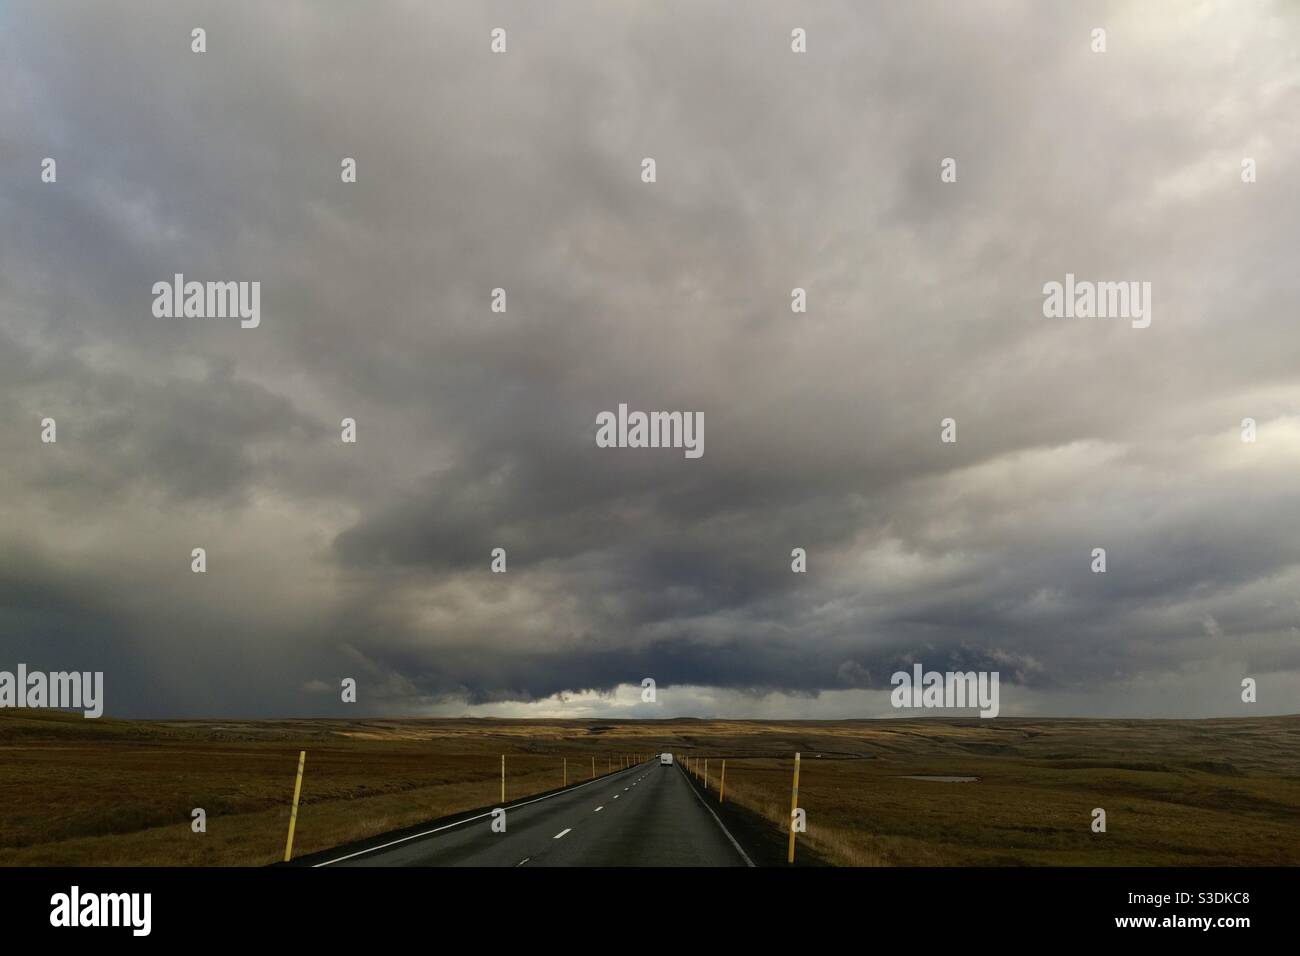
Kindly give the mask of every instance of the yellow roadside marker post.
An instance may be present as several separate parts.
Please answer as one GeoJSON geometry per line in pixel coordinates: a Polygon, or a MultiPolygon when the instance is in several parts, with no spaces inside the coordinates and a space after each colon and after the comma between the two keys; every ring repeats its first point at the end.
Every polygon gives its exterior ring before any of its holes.
{"type": "Polygon", "coordinates": [[[596,774],[595,765],[595,759],[592,755],[591,762],[591,779],[595,779],[596,774]]]}
{"type": "Polygon", "coordinates": [[[708,785],[708,758],[705,757],[703,767],[703,785],[705,790],[707,791],[708,785]]]}
{"type": "Polygon", "coordinates": [[[501,757],[501,784],[500,788],[501,794],[500,801],[503,805],[505,802],[505,756],[504,753],[501,757]]]}
{"type": "Polygon", "coordinates": [[[563,786],[567,787],[567,757],[563,758],[563,786]]]}
{"type": "Polygon", "coordinates": [[[725,779],[726,761],[724,758],[722,765],[719,793],[719,803],[723,803],[725,792],[725,779]]]}
{"type": "Polygon", "coordinates": [[[293,797],[284,858],[284,862],[289,862],[291,858],[302,782],[305,760],[305,751],[301,751],[299,759],[293,797]]]}
{"type": "Polygon", "coordinates": [[[795,827],[795,814],[798,807],[798,795],[800,760],[800,754],[796,753],[795,757],[791,809],[789,824],[790,828],[788,847],[788,863],[794,863],[796,838],[795,827]]]}

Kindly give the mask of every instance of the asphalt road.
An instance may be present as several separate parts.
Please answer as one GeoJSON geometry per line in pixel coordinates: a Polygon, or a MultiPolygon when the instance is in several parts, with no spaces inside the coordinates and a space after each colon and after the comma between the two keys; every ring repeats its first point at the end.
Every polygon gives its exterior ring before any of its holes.
{"type": "Polygon", "coordinates": [[[316,866],[742,866],[753,865],[676,765],[661,767],[656,759],[546,797],[506,804],[506,833],[493,833],[490,814],[438,827],[399,840],[325,859],[316,866]]]}

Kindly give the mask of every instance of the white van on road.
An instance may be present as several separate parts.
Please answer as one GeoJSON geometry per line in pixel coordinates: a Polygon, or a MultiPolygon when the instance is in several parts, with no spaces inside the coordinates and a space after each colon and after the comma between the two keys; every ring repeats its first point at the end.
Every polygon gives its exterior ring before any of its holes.
{"type": "Polygon", "coordinates": [[[673,757],[671,753],[661,753],[660,758],[660,766],[670,766],[673,762],[673,757]]]}

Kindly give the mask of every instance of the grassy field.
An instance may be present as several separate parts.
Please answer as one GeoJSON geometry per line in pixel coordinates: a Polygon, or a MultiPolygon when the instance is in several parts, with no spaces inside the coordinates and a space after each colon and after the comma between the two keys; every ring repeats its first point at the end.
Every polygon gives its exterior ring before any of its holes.
{"type": "Polygon", "coordinates": [[[709,761],[710,789],[715,796],[722,758],[727,760],[726,798],[771,820],[770,840],[784,841],[794,751],[803,753],[800,801],[809,821],[801,842],[827,861],[842,865],[1300,865],[1300,717],[1182,721],[1002,719],[805,722],[673,721],[340,720],[130,722],[37,711],[4,711],[0,724],[0,865],[257,865],[277,861],[283,849],[298,750],[308,751],[294,855],[308,853],[448,814],[499,803],[500,755],[506,754],[508,800],[560,787],[566,759],[570,784],[617,767],[624,755],[665,751],[709,761]],[[908,775],[969,775],[979,782],[947,783],[908,779],[908,775]],[[191,832],[191,809],[207,810],[207,834],[191,832]],[[1107,833],[1090,830],[1095,806],[1107,810],[1107,833]]]}

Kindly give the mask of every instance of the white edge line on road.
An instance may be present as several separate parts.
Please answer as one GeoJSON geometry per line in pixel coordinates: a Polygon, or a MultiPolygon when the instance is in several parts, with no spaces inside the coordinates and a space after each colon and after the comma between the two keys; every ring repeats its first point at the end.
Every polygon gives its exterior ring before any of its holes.
{"type": "Polygon", "coordinates": [[[567,834],[571,832],[572,828],[566,828],[552,838],[557,840],[563,837],[567,834]]]}
{"type": "Polygon", "coordinates": [[[691,791],[709,813],[744,861],[747,866],[753,868],[755,865],[717,815],[688,780],[688,785],[691,791]]]}
{"type": "MultiPolygon", "coordinates": [[[[315,864],[312,868],[318,868],[384,849],[425,836],[491,816],[492,810],[468,818],[405,837],[377,846],[368,848],[315,864]]],[[[505,808],[508,811],[578,790],[594,783],[602,782],[603,778],[598,778],[557,792],[515,804],[505,808]]],[[[614,771],[615,774],[628,771],[614,771]]]]}

